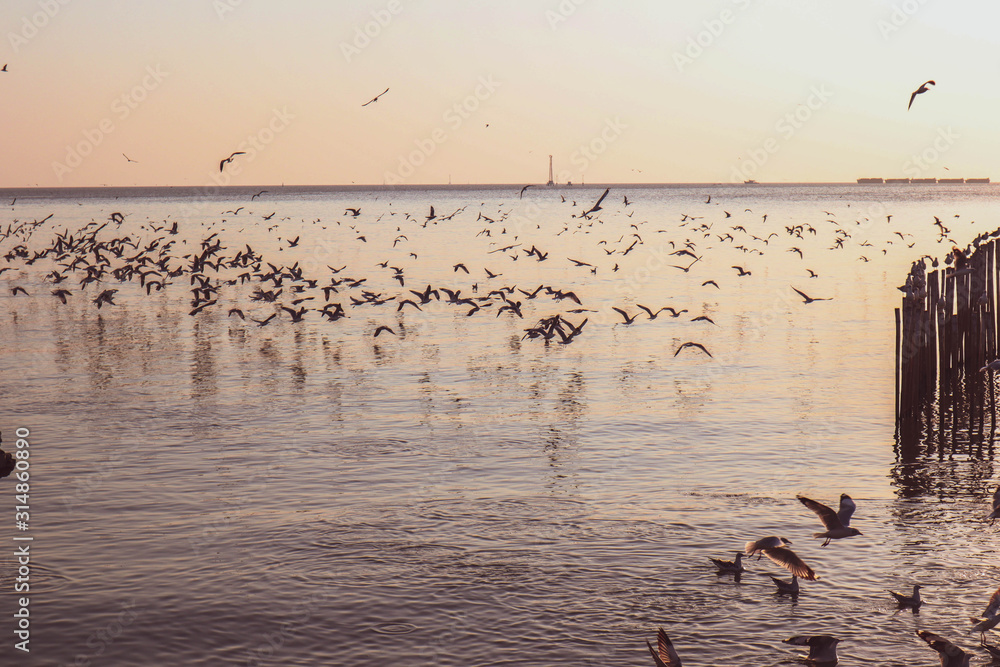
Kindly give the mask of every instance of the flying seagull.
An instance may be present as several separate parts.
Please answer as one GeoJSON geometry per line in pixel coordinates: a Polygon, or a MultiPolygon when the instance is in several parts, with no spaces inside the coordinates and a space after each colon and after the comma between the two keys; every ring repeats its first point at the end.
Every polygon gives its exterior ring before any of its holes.
{"type": "Polygon", "coordinates": [[[686,348],[695,348],[699,349],[711,358],[713,356],[702,344],[693,342],[686,342],[679,346],[674,355],[676,357],[680,352],[686,348]]]}
{"type": "Polygon", "coordinates": [[[225,165],[233,160],[236,155],[241,155],[246,153],[243,151],[238,151],[231,154],[228,158],[221,160],[219,168],[221,173],[223,170],[225,165]]]}
{"type": "Polygon", "coordinates": [[[522,188],[521,189],[519,193],[519,199],[522,198],[525,191],[533,185],[530,185],[532,184],[526,185],[522,188]]]}
{"type": "Polygon", "coordinates": [[[916,96],[923,93],[928,92],[928,85],[934,86],[936,84],[934,80],[929,80],[923,84],[915,91],[911,95],[908,106],[908,110],[909,110],[916,96]]]}
{"type": "Polygon", "coordinates": [[[122,153],[122,154],[126,159],[129,162],[137,163],[138,161],[132,159],[127,156],[126,154],[122,153]]]}
{"type": "Polygon", "coordinates": [[[773,562],[784,567],[793,574],[801,578],[811,581],[818,579],[814,571],[792,551],[784,546],[792,543],[784,538],[772,536],[749,542],[744,546],[748,557],[758,553],[767,557],[773,562]]]}
{"type": "Polygon", "coordinates": [[[0,72],[6,72],[8,71],[7,66],[7,64],[4,64],[2,68],[0,68],[0,72]]]}
{"type": "Polygon", "coordinates": [[[812,534],[816,538],[826,538],[822,546],[828,545],[832,539],[839,539],[862,534],[858,529],[849,527],[850,519],[855,509],[855,502],[848,496],[842,493],[839,512],[835,512],[829,507],[823,504],[805,497],[797,496],[798,500],[817,515],[824,524],[826,531],[812,534]]]}
{"type": "Polygon", "coordinates": [[[388,93],[389,88],[386,88],[383,92],[373,98],[361,106],[363,107],[368,105],[374,102],[377,102],[380,97],[383,96],[387,91],[388,93]]]}

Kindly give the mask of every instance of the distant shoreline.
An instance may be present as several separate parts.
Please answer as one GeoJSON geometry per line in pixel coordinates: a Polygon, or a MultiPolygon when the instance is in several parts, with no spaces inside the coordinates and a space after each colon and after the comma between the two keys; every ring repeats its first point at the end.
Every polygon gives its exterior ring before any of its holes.
{"type": "MultiPolygon", "coordinates": [[[[98,196],[111,191],[120,192],[147,192],[156,191],[180,195],[209,196],[216,194],[254,194],[266,189],[269,194],[294,193],[440,191],[514,190],[519,192],[526,183],[508,183],[504,184],[412,184],[390,185],[359,184],[343,185],[243,185],[215,186],[97,186],[51,187],[32,186],[18,187],[0,187],[0,196],[60,194],[73,193],[98,196]]],[[[614,183],[558,184],[550,186],[542,183],[526,184],[537,190],[565,191],[570,190],[595,190],[607,188],[626,189],[678,189],[693,188],[700,189],[713,188],[746,189],[805,187],[847,187],[855,189],[868,188],[930,188],[939,190],[960,187],[988,188],[999,183],[953,183],[924,184],[920,183],[892,183],[860,184],[852,182],[764,182],[751,184],[722,182],[664,183],[614,183]]]]}

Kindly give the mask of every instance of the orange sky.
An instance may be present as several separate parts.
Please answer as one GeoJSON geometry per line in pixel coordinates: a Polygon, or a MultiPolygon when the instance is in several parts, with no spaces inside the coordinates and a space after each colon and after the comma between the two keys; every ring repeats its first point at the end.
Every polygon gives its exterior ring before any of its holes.
{"type": "Polygon", "coordinates": [[[851,181],[859,176],[1000,176],[991,168],[1000,148],[1000,98],[991,82],[998,74],[1000,8],[967,1],[934,3],[923,0],[832,3],[803,0],[724,0],[702,3],[642,0],[623,6],[600,0],[477,2],[397,0],[346,3],[215,0],[114,3],[107,0],[8,0],[0,10],[9,71],[0,73],[3,92],[0,186],[203,185],[226,179],[232,184],[469,183],[545,181],[550,153],[560,180],[603,182],[851,181]],[[910,93],[928,78],[938,83],[907,110],[910,93]],[[239,149],[245,151],[219,175],[218,161],[239,149]],[[388,87],[390,91],[373,104],[360,106],[388,87]]]}

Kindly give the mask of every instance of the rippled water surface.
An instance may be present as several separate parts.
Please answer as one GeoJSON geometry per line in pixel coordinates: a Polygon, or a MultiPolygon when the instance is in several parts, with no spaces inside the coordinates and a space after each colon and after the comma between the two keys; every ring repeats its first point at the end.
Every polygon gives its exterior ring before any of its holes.
{"type": "MultiPolygon", "coordinates": [[[[803,652],[781,643],[796,633],[840,636],[841,665],[933,665],[937,657],[913,632],[929,628],[972,650],[979,640],[967,630],[1000,582],[995,550],[1000,537],[984,520],[996,482],[992,447],[917,448],[900,457],[894,435],[894,318],[905,273],[921,254],[939,255],[997,227],[995,189],[988,187],[707,187],[611,189],[599,211],[584,219],[604,189],[518,189],[366,191],[237,190],[209,197],[169,190],[10,193],[0,228],[49,219],[0,241],[0,253],[24,245],[29,257],[1,259],[0,348],[1,430],[8,450],[18,426],[31,430],[31,654],[13,651],[14,548],[0,555],[5,659],[33,665],[651,665],[645,644],[662,625],[688,665],[794,665],[803,652]],[[125,218],[98,231],[98,239],[130,238],[121,258],[104,251],[111,270],[123,266],[158,239],[152,258],[169,242],[167,269],[191,266],[189,256],[218,241],[227,260],[251,245],[264,273],[296,267],[316,288],[286,276],[275,304],[250,300],[262,281],[238,282],[244,267],[205,268],[218,302],[193,315],[188,272],[147,295],[138,278],[80,286],[85,268],[65,269],[73,257],[35,256],[65,231],[93,230],[117,212],[125,218]],[[820,576],[794,599],[776,595],[767,574],[787,574],[766,560],[751,562],[741,582],[716,574],[708,557],[731,558],[747,539],[783,535],[820,576]],[[846,492],[859,504],[853,524],[865,534],[823,547],[809,536],[821,526],[795,494],[832,504],[846,492]],[[584,330],[568,345],[523,337],[539,319],[558,314],[584,330]],[[510,286],[524,319],[491,305],[450,304],[443,287],[476,299],[510,286]],[[896,609],[885,589],[905,591],[921,582],[927,604],[916,614],[896,609]],[[349,315],[333,323],[319,315],[325,285],[347,277],[329,297],[349,315]],[[442,295],[417,309],[397,304],[430,284],[442,295]],[[53,269],[68,276],[66,305],[50,295],[53,269]],[[299,323],[277,305],[312,296],[299,323]],[[650,320],[636,305],[687,310],[650,320]],[[555,299],[538,285],[574,292],[582,304],[555,299]],[[113,287],[115,304],[97,308],[92,299],[113,287]],[[826,300],[805,304],[793,287],[826,300]],[[613,306],[640,316],[627,326],[613,306]],[[951,231],[941,242],[934,215],[951,231]]],[[[14,537],[14,479],[0,480],[0,536],[14,537]]]]}

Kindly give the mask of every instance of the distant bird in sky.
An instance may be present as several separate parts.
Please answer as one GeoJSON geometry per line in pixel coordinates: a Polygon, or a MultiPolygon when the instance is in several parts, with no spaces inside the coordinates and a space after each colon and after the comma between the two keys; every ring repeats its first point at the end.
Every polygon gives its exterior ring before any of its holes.
{"type": "Polygon", "coordinates": [[[6,62],[1,69],[0,67],[0,72],[8,72],[7,66],[6,62]]]}
{"type": "Polygon", "coordinates": [[[522,198],[525,191],[533,185],[530,185],[532,184],[526,185],[522,188],[521,189],[519,193],[519,199],[522,198]]]}
{"type": "Polygon", "coordinates": [[[122,153],[122,154],[126,159],[129,162],[137,163],[138,161],[132,159],[127,156],[126,154],[122,153]]]}
{"type": "Polygon", "coordinates": [[[923,93],[928,92],[928,85],[934,86],[937,83],[933,80],[929,80],[923,84],[915,91],[911,95],[908,106],[908,111],[912,105],[912,104],[916,96],[923,93]]]}
{"type": "Polygon", "coordinates": [[[386,88],[383,92],[373,98],[361,106],[363,107],[368,105],[379,100],[379,98],[389,91],[389,88],[386,88]]]}
{"type": "Polygon", "coordinates": [[[232,153],[228,158],[221,160],[219,167],[221,173],[224,169],[224,166],[229,163],[233,160],[235,156],[245,154],[245,151],[238,151],[232,153]]]}
{"type": "Polygon", "coordinates": [[[252,194],[251,201],[252,201],[264,194],[268,192],[267,190],[261,190],[261,191],[253,195],[252,194]]]}

